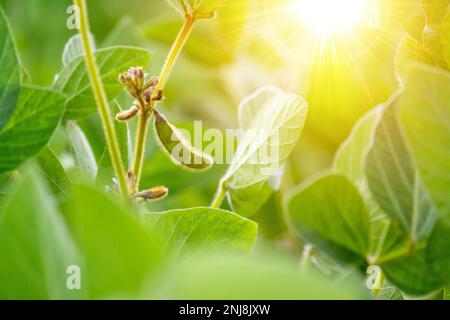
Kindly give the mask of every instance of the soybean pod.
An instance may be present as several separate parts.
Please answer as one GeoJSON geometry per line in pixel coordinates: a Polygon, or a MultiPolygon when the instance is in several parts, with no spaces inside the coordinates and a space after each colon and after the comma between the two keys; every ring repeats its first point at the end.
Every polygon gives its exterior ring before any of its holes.
{"type": "Polygon", "coordinates": [[[194,148],[181,132],[175,126],[168,122],[164,116],[156,110],[153,110],[155,118],[154,123],[155,137],[162,150],[168,155],[172,162],[189,171],[204,171],[210,169],[214,163],[212,157],[194,148]]]}

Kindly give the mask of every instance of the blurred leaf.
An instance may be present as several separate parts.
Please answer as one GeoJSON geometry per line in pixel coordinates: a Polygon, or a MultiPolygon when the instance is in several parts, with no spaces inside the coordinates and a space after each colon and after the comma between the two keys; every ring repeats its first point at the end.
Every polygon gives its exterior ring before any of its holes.
{"type": "Polygon", "coordinates": [[[69,121],[66,126],[70,144],[72,148],[76,163],[81,173],[83,178],[90,182],[94,182],[96,178],[98,170],[97,163],[95,157],[88,140],[82,130],[78,127],[76,123],[72,121],[69,121]]]}
{"type": "Polygon", "coordinates": [[[199,256],[213,252],[241,252],[248,253],[253,247],[255,243],[257,235],[257,224],[251,221],[241,217],[234,213],[218,209],[204,208],[193,208],[191,209],[169,211],[164,213],[154,213],[146,214],[144,218],[150,229],[161,233],[166,242],[164,248],[173,252],[175,256],[184,258],[193,259],[199,256]]]}
{"type": "Polygon", "coordinates": [[[21,65],[18,58],[14,41],[7,18],[2,8],[0,6],[0,52],[2,53],[0,56],[0,132],[2,131],[13,114],[19,97],[20,87],[20,71],[21,65]]]}
{"type": "Polygon", "coordinates": [[[124,45],[142,47],[147,47],[148,45],[147,41],[144,36],[141,29],[133,20],[130,16],[126,16],[121,18],[109,33],[106,38],[102,43],[102,47],[108,47],[120,45],[124,45]]]}
{"type": "Polygon", "coordinates": [[[402,256],[399,258],[386,263],[382,264],[382,269],[388,279],[398,288],[408,294],[416,296],[423,296],[429,294],[442,288],[442,283],[440,279],[434,275],[427,262],[425,256],[425,251],[423,248],[408,255],[402,256]]]}
{"type": "Polygon", "coordinates": [[[422,179],[430,194],[439,212],[442,216],[450,218],[450,199],[449,194],[450,184],[450,78],[448,74],[420,67],[416,67],[412,72],[409,79],[405,85],[405,90],[399,102],[400,121],[422,179]]]}
{"type": "MultiPolygon", "coordinates": [[[[78,57],[67,65],[60,73],[54,86],[56,90],[63,92],[67,97],[65,118],[73,120],[82,118],[96,112],[96,102],[90,84],[88,75],[83,57],[78,57]]],[[[146,68],[150,60],[151,56],[150,52],[144,49],[129,47],[114,47],[106,49],[98,50],[95,55],[103,83],[105,87],[106,93],[110,101],[116,98],[124,89],[117,79],[119,74],[134,66],[141,66],[146,68]]]]}
{"type": "Polygon", "coordinates": [[[441,32],[442,34],[441,39],[441,43],[443,51],[443,58],[447,66],[447,69],[450,70],[450,10],[448,13],[441,23],[441,32]]]}
{"type": "Polygon", "coordinates": [[[244,300],[253,300],[304,299],[366,299],[367,295],[362,288],[355,283],[355,279],[339,282],[324,278],[314,273],[299,273],[297,269],[272,257],[268,258],[248,259],[243,257],[223,256],[218,256],[214,256],[193,260],[179,265],[169,277],[164,287],[164,296],[173,299],[186,299],[227,300],[231,299],[244,300]]]}
{"type": "MultiPolygon", "coordinates": [[[[80,35],[76,34],[70,38],[66,44],[64,49],[62,58],[63,66],[65,67],[68,65],[74,60],[79,57],[83,57],[84,55],[84,50],[82,40],[80,35]]],[[[95,42],[93,37],[91,33],[90,35],[90,41],[93,47],[94,49],[95,47],[95,42]]]]}
{"type": "Polygon", "coordinates": [[[138,293],[140,289],[161,261],[160,244],[138,221],[131,212],[126,212],[113,201],[101,193],[89,187],[77,186],[74,190],[73,195],[67,207],[67,220],[81,251],[85,258],[85,273],[88,277],[85,289],[88,296],[93,299],[102,299],[123,295],[127,297],[138,293]]]}
{"type": "Polygon", "coordinates": [[[350,136],[341,146],[337,152],[334,161],[334,168],[342,171],[347,174],[347,176],[359,186],[366,180],[365,167],[366,159],[372,146],[374,138],[374,134],[382,113],[382,106],[379,106],[366,113],[356,124],[350,136]]]}
{"type": "Polygon", "coordinates": [[[295,228],[304,239],[344,263],[364,266],[369,253],[370,215],[357,188],[345,176],[338,174],[329,174],[316,179],[290,194],[285,200],[285,210],[289,215],[295,228]]]}
{"type": "Polygon", "coordinates": [[[421,182],[403,137],[396,115],[398,100],[398,95],[395,95],[392,100],[388,102],[384,108],[382,117],[377,127],[373,145],[367,159],[367,177],[370,190],[380,206],[392,219],[399,220],[404,231],[412,243],[416,243],[426,237],[431,230],[436,219],[436,212],[421,182]]]}
{"type": "Polygon", "coordinates": [[[67,197],[68,193],[68,189],[70,182],[68,177],[66,173],[59,160],[52,150],[47,146],[40,153],[37,158],[38,163],[41,170],[40,170],[43,175],[46,179],[51,189],[54,194],[61,194],[67,197]]]}
{"type": "Polygon", "coordinates": [[[432,66],[435,66],[436,64],[432,55],[423,45],[423,44],[416,40],[408,34],[405,34],[400,41],[397,50],[395,57],[395,66],[396,72],[398,77],[403,81],[407,79],[412,65],[417,62],[432,66]]]}
{"type": "Polygon", "coordinates": [[[0,299],[72,299],[80,296],[79,291],[68,290],[66,286],[67,268],[72,265],[79,265],[80,261],[75,245],[60,215],[48,188],[40,177],[34,173],[34,166],[24,180],[9,201],[4,213],[0,215],[0,251],[2,255],[0,262],[0,299]]]}
{"type": "MultiPolygon", "coordinates": [[[[260,89],[241,103],[239,110],[240,129],[244,130],[243,135],[239,140],[239,145],[227,172],[220,183],[230,195],[229,200],[232,207],[237,199],[231,197],[241,190],[247,193],[245,198],[250,199],[256,207],[259,194],[255,193],[253,198],[249,195],[249,191],[259,191],[253,186],[266,182],[279,171],[293,150],[301,134],[306,118],[308,107],[306,101],[300,96],[284,93],[278,89],[269,87],[260,89]]],[[[268,198],[262,199],[261,204],[268,198]]]]}
{"type": "Polygon", "coordinates": [[[35,156],[44,148],[52,136],[54,131],[59,123],[64,110],[64,100],[63,96],[56,92],[37,88],[24,86],[21,90],[17,106],[12,117],[9,121],[7,125],[0,134],[0,173],[6,172],[17,168],[26,160],[35,156]]]}
{"type": "MultiPolygon", "coordinates": [[[[201,25],[197,25],[194,32],[190,36],[183,51],[191,59],[208,67],[219,67],[225,64],[232,62],[233,56],[229,46],[224,43],[222,38],[217,36],[217,31],[210,25],[203,27],[201,25]]],[[[164,19],[162,20],[152,21],[149,25],[144,28],[144,35],[150,40],[159,42],[169,46],[173,43],[181,26],[178,19],[164,19]]]]}
{"type": "Polygon", "coordinates": [[[450,240],[450,226],[444,222],[440,220],[436,225],[429,239],[427,248],[426,253],[426,257],[432,271],[441,278],[443,284],[450,285],[450,252],[449,248],[450,240]]]}
{"type": "Polygon", "coordinates": [[[188,13],[195,13],[203,15],[208,15],[220,9],[227,0],[167,0],[170,5],[178,12],[184,17],[185,13],[185,7],[188,13]]]}
{"type": "Polygon", "coordinates": [[[448,10],[449,5],[448,0],[421,0],[421,4],[427,18],[427,22],[431,24],[439,23],[443,19],[446,14],[448,10]]]}

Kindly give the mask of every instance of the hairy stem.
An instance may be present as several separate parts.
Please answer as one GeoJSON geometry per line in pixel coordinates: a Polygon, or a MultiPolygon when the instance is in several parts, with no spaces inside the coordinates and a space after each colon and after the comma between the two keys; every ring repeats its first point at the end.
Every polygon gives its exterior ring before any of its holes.
{"type": "MultiPolygon", "coordinates": [[[[176,61],[181,53],[193,29],[196,19],[195,15],[186,15],[184,23],[167,57],[159,78],[159,82],[157,87],[155,90],[155,95],[159,90],[163,90],[172,71],[176,61]]],[[[151,112],[154,107],[156,102],[154,102],[150,107],[150,109],[140,113],[140,117],[136,133],[136,141],[132,171],[136,182],[136,191],[138,191],[140,183],[143,164],[144,160],[147,132],[148,134],[149,121],[152,113],[151,112]]]]}
{"type": "Polygon", "coordinates": [[[88,19],[88,12],[85,0],[74,0],[74,3],[79,9],[80,33],[84,49],[86,63],[90,81],[100,115],[105,136],[114,171],[119,183],[119,189],[122,195],[128,193],[127,183],[125,169],[122,161],[118,142],[110,112],[108,101],[100,75],[89,38],[90,30],[88,19]]]}

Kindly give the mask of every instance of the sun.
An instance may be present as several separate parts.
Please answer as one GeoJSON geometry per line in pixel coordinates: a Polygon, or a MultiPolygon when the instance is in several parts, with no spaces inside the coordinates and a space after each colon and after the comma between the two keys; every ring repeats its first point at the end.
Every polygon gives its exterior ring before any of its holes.
{"type": "Polygon", "coordinates": [[[320,35],[326,37],[339,33],[343,33],[351,31],[354,27],[362,22],[365,10],[367,9],[369,0],[297,0],[294,6],[295,13],[297,14],[303,24],[305,24],[311,31],[320,35]]]}

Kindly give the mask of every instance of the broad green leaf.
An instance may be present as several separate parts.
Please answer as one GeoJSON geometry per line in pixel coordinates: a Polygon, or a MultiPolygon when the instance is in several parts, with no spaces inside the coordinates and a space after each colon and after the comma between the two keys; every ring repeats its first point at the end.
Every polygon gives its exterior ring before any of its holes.
{"type": "Polygon", "coordinates": [[[370,215],[358,190],[348,178],[340,174],[328,174],[310,182],[291,193],[285,200],[284,206],[295,228],[306,241],[318,247],[330,255],[344,263],[353,264],[360,266],[364,265],[369,253],[370,215]]]}
{"type": "Polygon", "coordinates": [[[399,246],[404,246],[405,240],[400,226],[395,222],[391,221],[381,209],[372,195],[369,189],[365,170],[367,157],[374,141],[375,133],[383,111],[383,106],[379,106],[370,111],[357,123],[350,136],[341,146],[336,155],[334,162],[334,169],[338,170],[346,174],[355,184],[358,188],[370,212],[371,218],[370,240],[371,246],[370,252],[371,258],[375,260],[379,257],[387,254],[399,246]]]}
{"type": "Polygon", "coordinates": [[[76,290],[69,290],[66,286],[68,276],[66,272],[70,265],[80,265],[80,259],[74,242],[70,235],[48,188],[41,177],[32,173],[27,175],[10,200],[4,212],[0,216],[0,250],[1,254],[0,265],[0,299],[69,299],[78,297],[80,293],[76,290]]]}
{"type": "Polygon", "coordinates": [[[70,183],[69,179],[66,173],[59,160],[53,151],[47,146],[41,151],[37,157],[37,160],[42,174],[46,179],[53,193],[59,195],[68,196],[68,190],[70,183]]]}
{"type": "Polygon", "coordinates": [[[178,12],[184,17],[185,13],[185,8],[188,13],[194,13],[199,14],[203,16],[207,16],[215,12],[222,7],[227,0],[167,0],[170,5],[178,12]]]}
{"type": "Polygon", "coordinates": [[[104,299],[110,297],[123,296],[128,297],[138,293],[145,282],[159,264],[161,260],[160,243],[138,221],[131,212],[127,212],[110,199],[100,192],[89,187],[76,186],[67,207],[67,220],[76,240],[85,259],[86,295],[93,299],[104,299]]]}
{"type": "Polygon", "coordinates": [[[88,180],[86,181],[94,182],[97,176],[98,168],[95,156],[89,143],[83,131],[79,128],[75,122],[69,121],[66,126],[69,140],[74,154],[75,160],[80,171],[83,179],[88,180]]]}
{"type": "MultiPolygon", "coordinates": [[[[306,118],[308,107],[306,101],[301,97],[294,94],[287,94],[276,88],[267,87],[259,90],[242,102],[239,109],[239,116],[240,128],[244,130],[236,152],[227,172],[221,180],[221,184],[230,194],[229,200],[232,208],[236,199],[233,194],[242,190],[248,194],[254,186],[265,182],[278,173],[293,150],[301,134],[306,118]]],[[[259,193],[255,193],[252,200],[255,205],[259,193]]]]}
{"type": "Polygon", "coordinates": [[[257,224],[251,221],[241,217],[234,213],[218,209],[204,208],[191,208],[193,209],[177,210],[157,214],[155,213],[146,214],[144,218],[150,229],[161,233],[166,242],[164,248],[173,252],[175,257],[179,257],[192,259],[204,254],[215,252],[224,252],[234,251],[247,253],[252,249],[255,243],[257,235],[257,224]]]}
{"type": "Polygon", "coordinates": [[[450,240],[450,226],[443,221],[439,221],[436,225],[429,239],[426,251],[426,257],[432,271],[442,280],[442,284],[450,285],[450,252],[449,248],[450,240]]]}
{"type": "Polygon", "coordinates": [[[316,273],[299,273],[297,268],[276,257],[252,257],[252,258],[223,255],[218,256],[213,255],[191,260],[187,263],[182,263],[176,267],[174,271],[168,275],[168,279],[164,282],[162,298],[183,299],[227,300],[232,299],[252,300],[303,299],[367,299],[368,295],[364,291],[361,286],[357,284],[357,280],[352,278],[337,282],[326,278],[316,273]]]}
{"type": "Polygon", "coordinates": [[[47,144],[59,123],[64,110],[64,97],[59,93],[43,89],[23,86],[21,89],[17,106],[12,117],[6,126],[0,134],[0,173],[6,172],[18,168],[25,161],[37,155],[47,144]]]}
{"type": "Polygon", "coordinates": [[[405,85],[405,90],[399,102],[400,121],[422,179],[440,214],[445,217],[450,217],[450,198],[449,193],[450,185],[450,74],[434,70],[418,67],[412,71],[409,79],[405,85]]]}
{"type": "Polygon", "coordinates": [[[415,63],[421,63],[432,66],[436,66],[436,63],[431,52],[426,49],[423,44],[416,40],[408,34],[405,34],[400,41],[396,52],[395,59],[395,66],[396,72],[398,77],[403,81],[407,78],[411,68],[415,63]]]}
{"type": "Polygon", "coordinates": [[[0,85],[0,133],[13,114],[19,96],[20,88],[20,62],[19,62],[13,37],[11,31],[7,18],[2,8],[0,6],[0,85]]]}
{"type": "Polygon", "coordinates": [[[410,254],[402,255],[400,258],[392,260],[381,265],[382,269],[389,281],[402,291],[410,295],[419,296],[427,295],[442,288],[442,282],[432,271],[426,259],[424,249],[421,249],[410,254]]]}
{"type": "MultiPolygon", "coordinates": [[[[91,88],[87,71],[83,57],[78,57],[67,65],[60,73],[54,86],[56,90],[63,92],[67,96],[65,118],[75,120],[84,117],[96,112],[96,102],[91,88]]],[[[114,47],[96,51],[96,59],[104,86],[108,97],[110,101],[116,98],[124,89],[117,79],[119,74],[134,66],[138,66],[147,67],[151,57],[151,53],[144,49],[129,47],[114,47]]]]}
{"type": "Polygon", "coordinates": [[[399,221],[405,233],[414,244],[427,236],[431,230],[436,219],[436,212],[423,186],[403,137],[397,118],[398,95],[395,95],[384,107],[382,117],[376,129],[375,140],[367,159],[367,179],[372,194],[383,211],[393,219],[399,221]]]}

